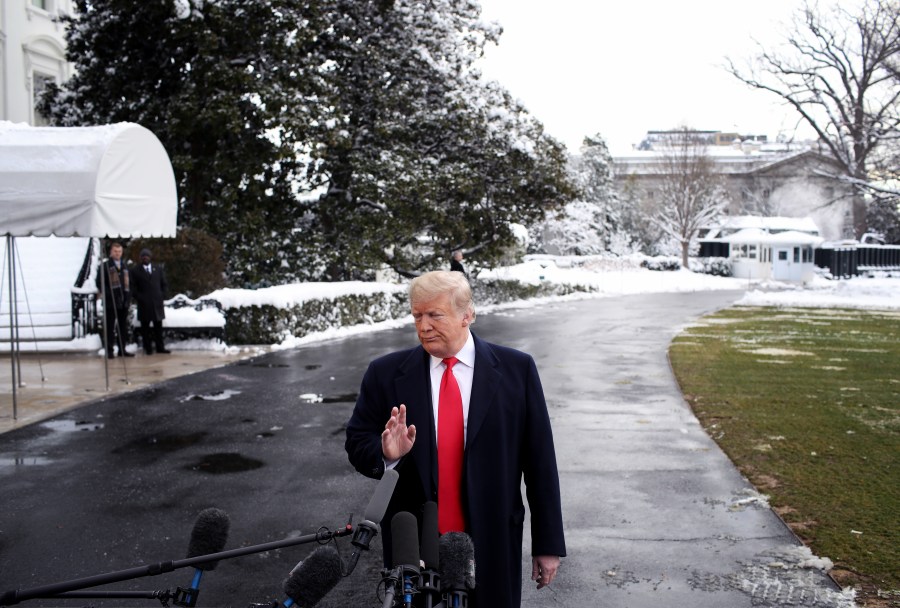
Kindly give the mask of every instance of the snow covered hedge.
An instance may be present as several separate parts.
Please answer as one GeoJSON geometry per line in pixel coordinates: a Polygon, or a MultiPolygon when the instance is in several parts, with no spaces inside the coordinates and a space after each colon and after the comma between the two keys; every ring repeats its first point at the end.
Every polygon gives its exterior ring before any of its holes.
{"type": "Polygon", "coordinates": [[[318,299],[311,299],[285,307],[269,304],[241,306],[226,309],[226,341],[230,344],[276,344],[291,336],[301,337],[313,332],[323,331],[327,329],[362,324],[369,324],[402,317],[410,313],[405,291],[348,294],[318,299]]]}
{"type": "MultiPolygon", "coordinates": [[[[329,329],[406,318],[410,313],[407,297],[407,286],[384,283],[344,282],[340,283],[304,283],[253,290],[222,289],[205,296],[204,300],[214,300],[220,303],[225,316],[225,341],[233,345],[282,343],[288,337],[302,337],[313,332],[321,332],[329,329]]],[[[563,295],[577,291],[593,291],[592,287],[544,282],[535,284],[513,280],[492,278],[472,281],[476,307],[544,296],[563,295]]]]}
{"type": "Polygon", "coordinates": [[[593,292],[595,288],[585,285],[565,284],[545,282],[535,283],[529,283],[506,279],[488,279],[472,281],[473,296],[476,306],[476,311],[479,306],[496,304],[539,297],[565,295],[576,292],[593,292]]]}

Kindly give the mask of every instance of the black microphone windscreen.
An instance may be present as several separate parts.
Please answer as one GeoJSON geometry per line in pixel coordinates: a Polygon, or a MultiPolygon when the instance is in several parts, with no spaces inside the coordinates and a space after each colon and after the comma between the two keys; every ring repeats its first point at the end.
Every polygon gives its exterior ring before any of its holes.
{"type": "Polygon", "coordinates": [[[341,560],[336,550],[329,546],[320,546],[294,568],[283,584],[283,591],[289,597],[301,608],[308,608],[313,606],[321,600],[341,579],[341,560]]]}
{"type": "Polygon", "coordinates": [[[418,568],[420,563],[417,520],[414,515],[408,512],[399,512],[391,519],[392,545],[392,567],[405,566],[411,566],[418,568]]]}
{"type": "Polygon", "coordinates": [[[379,524],[383,518],[393,493],[399,477],[399,473],[393,469],[388,469],[384,473],[375,490],[368,504],[364,513],[364,519],[374,523],[379,524]]]}
{"type": "MultiPolygon", "coordinates": [[[[220,552],[224,549],[227,539],[230,526],[229,516],[222,510],[215,508],[208,508],[200,512],[193,528],[187,552],[187,558],[191,558],[220,552]]],[[[214,570],[219,562],[216,561],[195,566],[200,570],[210,571],[214,570]]]]}
{"type": "Polygon", "coordinates": [[[475,565],[474,546],[471,538],[468,534],[461,532],[449,532],[441,536],[439,544],[439,560],[442,591],[475,589],[475,565]]]}
{"type": "Polygon", "coordinates": [[[434,501],[429,501],[424,504],[422,522],[421,549],[421,557],[424,563],[425,568],[433,570],[438,570],[439,564],[439,533],[438,524],[437,505],[434,501]]]}

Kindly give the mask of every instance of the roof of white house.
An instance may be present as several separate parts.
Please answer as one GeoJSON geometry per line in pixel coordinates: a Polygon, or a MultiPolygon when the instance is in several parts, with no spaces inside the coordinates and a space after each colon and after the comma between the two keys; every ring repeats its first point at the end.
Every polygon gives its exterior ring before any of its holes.
{"type": "Polygon", "coordinates": [[[822,243],[824,239],[818,236],[803,232],[789,230],[776,233],[770,233],[758,228],[745,228],[727,236],[722,237],[718,240],[735,244],[804,245],[809,245],[816,246],[822,243]]]}
{"type": "MultiPolygon", "coordinates": [[[[703,153],[715,164],[717,173],[724,174],[741,174],[759,171],[812,154],[822,156],[808,146],[788,146],[780,143],[779,145],[766,145],[747,150],[736,149],[728,146],[709,146],[703,149],[703,153]]],[[[672,154],[671,150],[657,149],[655,150],[632,150],[625,153],[613,155],[613,165],[617,176],[636,175],[660,175],[661,167],[672,154]]]]}
{"type": "Polygon", "coordinates": [[[754,228],[774,233],[776,232],[793,231],[815,235],[819,235],[819,228],[810,217],[796,218],[777,216],[773,217],[751,216],[727,216],[722,219],[719,224],[720,229],[741,229],[754,228]]]}

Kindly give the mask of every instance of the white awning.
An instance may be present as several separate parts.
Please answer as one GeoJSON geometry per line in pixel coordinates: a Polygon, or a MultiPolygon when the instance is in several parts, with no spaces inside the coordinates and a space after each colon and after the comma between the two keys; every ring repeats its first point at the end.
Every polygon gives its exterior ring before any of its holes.
{"type": "Polygon", "coordinates": [[[175,237],[178,201],[174,175],[167,153],[154,134],[140,125],[129,123],[92,127],[37,127],[0,121],[0,234],[16,236],[169,237],[175,237]]]}

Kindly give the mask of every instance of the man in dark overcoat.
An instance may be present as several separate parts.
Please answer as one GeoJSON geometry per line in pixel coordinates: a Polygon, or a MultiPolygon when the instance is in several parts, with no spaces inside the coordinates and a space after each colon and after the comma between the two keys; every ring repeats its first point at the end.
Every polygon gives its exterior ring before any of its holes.
{"type": "Polygon", "coordinates": [[[130,357],[135,355],[126,351],[129,322],[128,316],[131,300],[130,272],[125,261],[122,257],[123,251],[122,245],[116,241],[110,244],[108,258],[102,262],[98,271],[96,281],[98,300],[105,292],[104,307],[104,324],[105,342],[104,346],[107,358],[114,358],[117,344],[120,356],[130,357]]]}
{"type": "Polygon", "coordinates": [[[535,363],[530,355],[480,340],[468,330],[475,316],[469,284],[461,272],[437,271],[420,276],[410,285],[410,302],[421,346],[387,355],[372,362],[364,375],[357,403],[347,427],[345,448],[354,467],[367,477],[380,478],[387,467],[396,468],[400,477],[382,524],[386,567],[391,565],[391,516],[405,510],[420,518],[424,501],[437,501],[440,520],[438,439],[439,389],[448,359],[462,395],[465,435],[462,469],[461,492],[464,531],[472,537],[475,549],[476,588],[470,596],[470,608],[519,608],[521,600],[523,522],[526,515],[520,485],[524,477],[531,518],[532,578],[540,589],[553,581],[565,549],[558,474],[550,421],[535,363]]]}
{"type": "Polygon", "coordinates": [[[165,317],[165,311],[164,302],[167,290],[167,284],[164,271],[160,265],[152,263],[152,255],[149,249],[144,248],[140,253],[140,263],[132,270],[132,285],[133,295],[137,305],[138,319],[141,325],[141,333],[143,346],[145,354],[152,355],[154,351],[154,345],[158,353],[168,354],[170,351],[165,348],[163,338],[163,329],[162,324],[165,317]]]}

